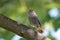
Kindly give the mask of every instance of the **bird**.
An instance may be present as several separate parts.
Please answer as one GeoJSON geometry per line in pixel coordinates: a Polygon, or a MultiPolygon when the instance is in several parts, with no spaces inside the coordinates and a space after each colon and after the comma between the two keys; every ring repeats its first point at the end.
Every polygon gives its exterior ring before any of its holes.
{"type": "Polygon", "coordinates": [[[29,21],[32,26],[37,29],[39,33],[43,33],[44,32],[41,26],[41,24],[39,20],[35,11],[31,9],[28,11],[28,16],[29,14],[28,19],[29,21]]]}

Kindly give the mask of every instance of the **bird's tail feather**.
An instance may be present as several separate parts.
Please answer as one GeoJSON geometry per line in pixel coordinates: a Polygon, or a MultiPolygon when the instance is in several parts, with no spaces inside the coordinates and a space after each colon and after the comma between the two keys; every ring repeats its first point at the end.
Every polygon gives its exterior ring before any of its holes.
{"type": "Polygon", "coordinates": [[[44,31],[39,24],[38,26],[37,24],[37,30],[41,33],[45,32],[44,31]]]}

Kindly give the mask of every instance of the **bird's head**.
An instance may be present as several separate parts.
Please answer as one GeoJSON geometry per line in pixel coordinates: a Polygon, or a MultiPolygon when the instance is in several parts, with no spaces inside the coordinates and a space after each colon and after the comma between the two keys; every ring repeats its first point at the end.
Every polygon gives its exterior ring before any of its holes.
{"type": "Polygon", "coordinates": [[[29,16],[33,17],[31,16],[37,16],[34,10],[30,9],[28,12],[29,16]]]}

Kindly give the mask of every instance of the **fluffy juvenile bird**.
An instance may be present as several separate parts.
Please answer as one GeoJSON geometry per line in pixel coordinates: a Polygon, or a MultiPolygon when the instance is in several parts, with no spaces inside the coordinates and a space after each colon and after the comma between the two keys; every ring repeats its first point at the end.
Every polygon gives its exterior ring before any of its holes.
{"type": "Polygon", "coordinates": [[[38,19],[36,14],[35,11],[34,11],[30,9],[28,12],[29,16],[28,18],[31,25],[37,29],[40,33],[43,33],[43,30],[40,23],[39,19],[38,19]]]}

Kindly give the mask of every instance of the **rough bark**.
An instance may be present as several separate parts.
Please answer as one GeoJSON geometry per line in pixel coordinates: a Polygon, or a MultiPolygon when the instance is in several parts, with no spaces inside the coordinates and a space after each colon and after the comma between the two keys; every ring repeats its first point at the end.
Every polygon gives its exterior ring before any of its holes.
{"type": "Polygon", "coordinates": [[[18,23],[15,21],[1,14],[0,15],[0,27],[1,27],[12,32],[17,34],[18,35],[23,37],[29,40],[50,40],[50,39],[46,37],[42,34],[33,30],[32,29],[27,27],[26,25],[19,23],[18,23]]]}

